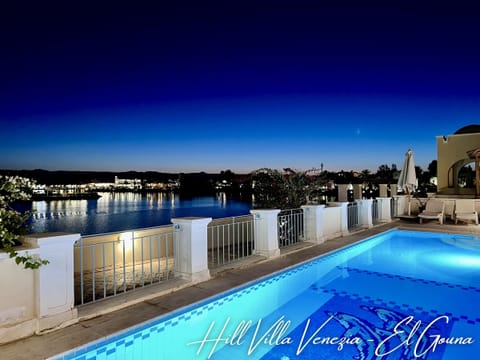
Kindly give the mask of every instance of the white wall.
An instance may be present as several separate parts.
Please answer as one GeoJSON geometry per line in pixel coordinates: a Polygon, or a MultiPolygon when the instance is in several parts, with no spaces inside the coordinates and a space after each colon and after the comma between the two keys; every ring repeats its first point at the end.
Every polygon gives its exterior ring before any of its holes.
{"type": "Polygon", "coordinates": [[[22,239],[24,246],[16,251],[21,255],[37,255],[42,259],[49,261],[49,264],[41,266],[38,270],[24,269],[22,265],[17,265],[5,252],[0,252],[0,343],[5,343],[59,326],[77,318],[77,311],[74,307],[73,260],[73,243],[80,238],[80,234],[71,234],[59,233],[51,234],[45,233],[43,234],[32,234],[22,239]]]}
{"type": "MultiPolygon", "coordinates": [[[[36,329],[35,290],[35,271],[22,269],[24,268],[16,264],[6,253],[0,252],[0,331],[0,344],[33,334],[36,329]]],[[[25,251],[18,251],[20,255],[25,255],[25,251]]]]}

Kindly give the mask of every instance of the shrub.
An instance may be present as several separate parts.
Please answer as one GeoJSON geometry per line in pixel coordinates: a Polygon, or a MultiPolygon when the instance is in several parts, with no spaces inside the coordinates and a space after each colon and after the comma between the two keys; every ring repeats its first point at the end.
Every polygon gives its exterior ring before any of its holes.
{"type": "Polygon", "coordinates": [[[16,201],[29,200],[30,196],[26,191],[28,183],[27,179],[19,177],[0,176],[0,249],[9,254],[10,258],[14,258],[16,263],[23,265],[25,269],[36,269],[43,265],[49,264],[47,261],[31,255],[21,256],[15,251],[15,247],[21,244],[19,240],[21,236],[25,234],[28,228],[26,224],[32,212],[21,213],[12,208],[12,204],[16,201]]]}

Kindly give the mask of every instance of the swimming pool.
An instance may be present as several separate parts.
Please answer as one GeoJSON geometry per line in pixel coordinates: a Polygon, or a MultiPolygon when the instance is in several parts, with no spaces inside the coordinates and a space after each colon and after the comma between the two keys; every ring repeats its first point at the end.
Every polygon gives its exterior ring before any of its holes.
{"type": "Polygon", "coordinates": [[[392,230],[358,243],[301,264],[255,282],[147,322],[102,340],[54,357],[54,359],[272,359],[446,359],[473,358],[480,353],[480,239],[472,236],[392,230]]]}

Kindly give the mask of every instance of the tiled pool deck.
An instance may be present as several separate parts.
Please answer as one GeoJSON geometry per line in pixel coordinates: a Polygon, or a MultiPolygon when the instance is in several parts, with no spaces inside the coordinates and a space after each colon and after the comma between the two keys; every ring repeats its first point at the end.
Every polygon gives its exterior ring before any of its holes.
{"type": "Polygon", "coordinates": [[[111,334],[169,312],[254,280],[277,271],[374,235],[392,228],[406,229],[411,230],[474,234],[480,235],[480,227],[473,225],[439,225],[433,222],[422,224],[404,221],[394,221],[394,222],[377,226],[370,229],[356,232],[348,236],[330,240],[322,244],[291,248],[283,252],[280,257],[272,260],[264,261],[257,259],[238,268],[227,269],[216,273],[211,280],[192,286],[186,287],[180,280],[176,285],[177,291],[171,292],[161,296],[155,296],[155,287],[133,292],[124,298],[121,297],[84,306],[79,309],[79,315],[84,319],[70,326],[41,335],[31,337],[8,344],[0,346],[0,359],[30,360],[43,359],[107,336],[111,334]],[[97,316],[93,316],[113,307],[119,310],[97,316]],[[133,301],[136,297],[138,302],[129,306],[125,306],[126,301],[133,301]]]}

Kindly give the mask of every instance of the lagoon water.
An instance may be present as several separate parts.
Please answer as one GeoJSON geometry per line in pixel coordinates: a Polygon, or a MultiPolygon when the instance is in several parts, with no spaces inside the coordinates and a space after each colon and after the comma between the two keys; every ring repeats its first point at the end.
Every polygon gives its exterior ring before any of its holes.
{"type": "Polygon", "coordinates": [[[168,193],[150,193],[146,194],[132,193],[100,193],[101,197],[97,200],[80,200],[36,201],[20,210],[34,210],[30,225],[31,233],[46,232],[62,232],[79,233],[83,235],[96,234],[150,227],[171,224],[171,218],[193,216],[219,218],[249,214],[251,203],[220,193],[210,196],[183,198],[178,194],[168,193]]]}

